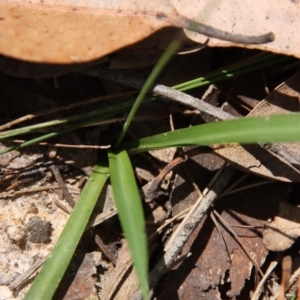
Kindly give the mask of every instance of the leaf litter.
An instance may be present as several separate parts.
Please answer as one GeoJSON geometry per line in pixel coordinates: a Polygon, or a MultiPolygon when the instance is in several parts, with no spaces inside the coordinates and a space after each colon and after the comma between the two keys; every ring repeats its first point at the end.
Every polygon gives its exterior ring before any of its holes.
{"type": "Polygon", "coordinates": [[[13,0],[7,0],[0,3],[1,11],[1,26],[0,53],[7,56],[29,61],[55,63],[79,63],[97,59],[136,42],[165,27],[189,28],[210,36],[216,36],[223,39],[232,40],[236,43],[245,44],[250,42],[255,44],[272,41],[275,37],[272,33],[263,31],[256,36],[252,35],[248,38],[240,33],[236,35],[225,33],[220,29],[214,29],[203,24],[197,24],[178,12],[171,1],[154,1],[150,2],[142,0],[129,2],[125,0],[115,2],[103,1],[79,1],[65,0],[61,1],[51,0],[40,1],[36,0],[27,1],[13,0]],[[22,43],[19,42],[18,37],[22,37],[22,43]]]}
{"type": "MultiPolygon", "coordinates": [[[[200,223],[182,250],[183,262],[178,266],[170,266],[171,270],[161,281],[157,287],[157,294],[163,297],[172,295],[181,299],[222,299],[247,296],[255,290],[253,265],[248,257],[235,239],[222,224],[219,218],[215,215],[216,226],[208,215],[200,223]]],[[[11,264],[3,266],[3,273],[7,270],[13,275],[1,288],[2,293],[12,296],[5,285],[9,284],[38,259],[47,255],[53,246],[56,236],[67,218],[67,214],[59,209],[47,197],[53,198],[57,194],[52,192],[46,194],[42,192],[28,198],[21,196],[12,200],[2,199],[1,203],[4,207],[15,206],[13,212],[2,218],[2,237],[9,243],[3,261],[8,261],[11,255],[23,255],[27,258],[15,264],[15,260],[11,259],[11,264]],[[46,230],[51,235],[49,244],[47,238],[36,246],[27,236],[27,219],[37,215],[42,221],[51,222],[52,231],[46,230]],[[56,229],[56,224],[60,229],[56,229]]],[[[262,228],[268,220],[274,218],[277,214],[279,203],[288,200],[291,187],[289,183],[278,182],[245,190],[222,198],[215,203],[214,208],[238,235],[244,248],[258,266],[264,268],[268,262],[268,252],[262,243],[262,228]]],[[[193,205],[200,192],[204,191],[212,176],[225,162],[206,149],[209,153],[195,156],[177,167],[178,174],[175,178],[172,190],[159,195],[156,203],[150,203],[146,209],[150,211],[157,207],[162,207],[165,212],[173,205],[172,215],[175,216],[193,205]]],[[[102,297],[108,282],[117,281],[113,270],[113,266],[94,242],[87,238],[85,246],[81,245],[79,251],[81,259],[76,265],[77,277],[71,286],[61,288],[69,291],[65,299],[73,299],[78,286],[82,286],[82,297],[102,297]]],[[[101,222],[94,230],[102,239],[113,255],[121,255],[117,260],[117,266],[124,272],[124,265],[130,268],[129,262],[120,258],[129,254],[124,245],[119,249],[122,243],[121,234],[114,215],[113,205],[108,205],[101,222]]],[[[154,108],[167,112],[159,125],[161,133],[170,129],[169,114],[172,113],[175,127],[191,124],[191,117],[177,112],[183,109],[177,105],[171,105],[171,112],[163,106],[154,108]]],[[[151,170],[153,178],[165,167],[164,159],[170,161],[169,157],[160,158],[147,157],[147,159],[133,157],[134,164],[145,170],[151,170]]],[[[77,89],[85,92],[89,89],[85,86],[91,78],[68,74],[58,80],[58,90],[65,95],[69,84],[74,80],[84,84],[77,89]]],[[[30,85],[47,90],[58,91],[53,82],[48,80],[34,82],[25,78],[23,82],[29,96],[34,94],[27,89],[30,85]]],[[[101,144],[108,131],[112,136],[118,125],[103,126],[100,133],[101,144]]],[[[151,122],[142,122],[148,134],[157,133],[157,129],[151,122]]],[[[162,250],[160,241],[154,248],[152,260],[157,261],[162,250]]],[[[13,86],[19,79],[2,74],[6,85],[13,86]]],[[[44,106],[55,103],[53,95],[44,98],[44,106]]],[[[130,133],[136,138],[142,133],[141,125],[130,133]]],[[[96,87],[107,82],[96,80],[92,87],[100,94],[96,87]]],[[[83,160],[73,155],[70,160],[83,164],[83,160]]],[[[258,176],[249,178],[249,184],[258,181],[258,176]]],[[[270,288],[265,287],[264,293],[268,298],[271,292],[270,288]]],[[[192,115],[193,123],[199,121],[197,114],[192,115]]],[[[62,201],[63,195],[58,192],[56,201],[62,201]]],[[[25,158],[32,155],[22,151],[20,155],[25,158]]],[[[163,241],[168,239],[168,229],[162,238],[163,241]]],[[[74,271],[70,270],[68,275],[73,280],[74,271]]],[[[201,97],[202,91],[195,91],[197,97],[201,97]]],[[[21,291],[18,297],[22,298],[26,290],[21,291]]],[[[223,93],[222,84],[216,87],[223,93]]],[[[7,156],[7,163],[15,160],[7,156]]],[[[118,291],[124,296],[122,285],[118,291]]],[[[46,179],[42,179],[42,185],[47,185],[46,179]]],[[[108,187],[106,196],[111,198],[108,187]]],[[[145,179],[141,178],[141,185],[145,184],[145,179]]],[[[137,288],[136,283],[127,285],[137,288]]],[[[289,88],[288,84],[278,88],[289,88]]],[[[174,232],[177,225],[173,220],[174,232]]],[[[5,96],[9,99],[10,95],[8,91],[5,96]]],[[[130,290],[128,296],[136,291],[130,290]]],[[[159,222],[168,217],[166,214],[159,222]]],[[[54,105],[63,105],[60,101],[54,105]]],[[[99,206],[104,205],[101,199],[99,206]]],[[[215,104],[222,99],[217,98],[215,104]]],[[[264,94],[259,99],[265,98],[264,94]]],[[[73,182],[78,182],[75,177],[73,182]]],[[[46,95],[44,90],[41,94],[46,95]]],[[[298,98],[297,92],[294,97],[298,98]]]]}

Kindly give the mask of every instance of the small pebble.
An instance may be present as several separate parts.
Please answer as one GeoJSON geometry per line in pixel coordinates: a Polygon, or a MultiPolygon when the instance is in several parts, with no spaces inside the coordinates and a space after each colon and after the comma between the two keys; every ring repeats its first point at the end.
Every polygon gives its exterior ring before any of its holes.
{"type": "Polygon", "coordinates": [[[30,242],[35,243],[43,243],[47,244],[51,241],[50,236],[51,238],[52,228],[51,223],[47,221],[43,221],[40,217],[34,216],[30,218],[28,223],[26,227],[28,232],[28,238],[30,242]]]}

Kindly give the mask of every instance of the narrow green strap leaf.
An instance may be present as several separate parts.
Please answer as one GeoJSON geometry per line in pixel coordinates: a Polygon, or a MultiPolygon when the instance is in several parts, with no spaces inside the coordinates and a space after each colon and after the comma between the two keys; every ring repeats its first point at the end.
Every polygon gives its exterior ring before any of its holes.
{"type": "Polygon", "coordinates": [[[291,142],[300,140],[300,113],[293,114],[262,117],[251,117],[205,124],[183,129],[156,135],[131,142],[124,145],[124,149],[127,149],[129,154],[133,154],[146,151],[171,147],[181,147],[191,145],[206,145],[230,143],[241,143],[245,144],[271,142],[291,142]]]}
{"type": "MultiPolygon", "coordinates": [[[[79,122],[64,129],[53,132],[48,133],[44,135],[39,136],[39,137],[28,140],[21,144],[5,148],[0,151],[0,155],[4,154],[13,150],[25,148],[26,147],[58,136],[75,130],[76,129],[92,123],[104,120],[110,117],[119,113],[124,112],[130,108],[134,102],[130,100],[123,103],[110,107],[104,109],[103,108],[101,112],[97,111],[98,116],[92,118],[81,122],[79,122]]],[[[15,136],[33,132],[39,128],[41,124],[31,126],[13,130],[4,133],[0,133],[0,140],[7,138],[13,137],[15,136]]],[[[53,125],[60,123],[58,122],[52,121],[53,125]]],[[[46,125],[49,126],[50,122],[46,125]]],[[[150,99],[146,101],[151,101],[150,99]]]]}
{"type": "Polygon", "coordinates": [[[135,102],[131,109],[126,121],[125,122],[121,133],[116,143],[116,147],[118,147],[122,141],[132,121],[135,114],[142,103],[147,93],[157,78],[168,62],[174,54],[179,48],[181,44],[181,40],[180,38],[177,40],[172,41],[172,42],[167,49],[160,58],[145,82],[135,102]]]}
{"type": "Polygon", "coordinates": [[[171,88],[181,91],[187,91],[198,87],[203,86],[225,80],[240,75],[245,74],[268,67],[273,66],[280,63],[287,62],[294,58],[275,54],[268,53],[249,58],[244,61],[227,66],[226,69],[219,70],[211,72],[202,77],[197,78],[174,86],[171,88]]]}
{"type": "Polygon", "coordinates": [[[144,299],[148,299],[148,264],[147,241],[145,230],[145,224],[143,210],[140,196],[129,157],[126,151],[114,152],[109,151],[108,153],[112,187],[115,201],[121,225],[130,249],[134,265],[140,284],[144,299]]]}
{"type": "MultiPolygon", "coordinates": [[[[58,136],[75,130],[86,125],[91,124],[95,122],[100,121],[111,116],[120,112],[122,112],[129,108],[132,103],[133,102],[128,102],[123,105],[119,105],[119,107],[114,107],[114,109],[110,108],[103,110],[103,112],[102,116],[98,116],[94,118],[81,122],[79,122],[64,129],[58,131],[52,132],[39,136],[39,137],[28,140],[20,144],[2,149],[1,151],[0,149],[0,155],[7,153],[11,151],[24,148],[50,139],[58,136]]],[[[11,137],[19,134],[17,130],[10,135],[9,136],[11,137]]],[[[0,141],[1,139],[1,134],[0,136],[0,141]]]]}
{"type": "Polygon", "coordinates": [[[73,210],[71,215],[63,231],[60,236],[58,241],[49,257],[46,261],[40,273],[38,274],[33,283],[25,298],[27,300],[51,300],[72,258],[81,237],[84,231],[101,191],[104,184],[109,176],[109,169],[101,164],[95,166],[91,175],[84,189],[81,194],[79,199],[73,210]]]}

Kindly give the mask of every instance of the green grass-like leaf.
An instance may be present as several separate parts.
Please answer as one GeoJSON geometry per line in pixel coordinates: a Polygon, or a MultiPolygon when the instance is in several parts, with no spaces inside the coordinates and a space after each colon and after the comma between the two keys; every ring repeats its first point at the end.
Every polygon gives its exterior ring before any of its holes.
{"type": "Polygon", "coordinates": [[[90,177],[79,199],[72,212],[72,213],[51,254],[46,261],[41,271],[39,272],[25,298],[27,300],[51,300],[70,262],[90,217],[104,184],[109,176],[109,169],[106,167],[101,164],[96,164],[90,177]]]}
{"type": "MultiPolygon", "coordinates": [[[[35,131],[51,127],[52,128],[56,126],[67,125],[71,124],[76,122],[76,124],[69,126],[70,130],[74,130],[85,125],[96,122],[108,119],[108,118],[120,113],[123,113],[131,108],[134,103],[134,99],[132,99],[109,107],[83,114],[79,115],[75,115],[71,117],[46,122],[34,124],[35,125],[24,126],[20,128],[13,129],[2,132],[0,132],[0,140],[22,135],[34,133],[35,131]]],[[[64,133],[64,129],[60,130],[57,130],[58,134],[60,132],[64,133]]]]}
{"type": "Polygon", "coordinates": [[[127,149],[129,154],[133,154],[146,151],[171,147],[180,147],[192,145],[206,145],[230,143],[242,143],[247,144],[251,143],[274,142],[291,142],[300,140],[300,113],[272,116],[264,117],[251,117],[205,124],[164,133],[144,138],[125,144],[123,149],[127,149]]]}
{"type": "MultiPolygon", "coordinates": [[[[20,149],[42,142],[66,133],[71,132],[77,129],[87,125],[107,119],[112,116],[125,111],[129,109],[133,103],[133,101],[127,101],[127,102],[120,104],[117,106],[113,106],[102,110],[102,113],[97,116],[87,120],[76,123],[63,129],[48,133],[40,136],[36,138],[30,139],[20,144],[2,149],[0,151],[0,155],[4,154],[13,150],[20,149]]],[[[38,129],[40,129],[41,124],[37,124],[19,129],[12,130],[7,133],[0,133],[0,139],[8,138],[23,134],[27,134],[33,132],[38,129]]],[[[52,122],[47,122],[47,127],[48,125],[52,122]]]]}
{"type": "Polygon", "coordinates": [[[136,100],[133,105],[127,118],[124,124],[123,128],[119,137],[116,143],[116,147],[120,146],[119,145],[122,141],[138,109],[144,100],[145,97],[147,93],[161,72],[174,54],[179,48],[181,44],[181,40],[179,38],[178,40],[174,40],[160,58],[148,77],[141,90],[136,100]]]}
{"type": "Polygon", "coordinates": [[[113,190],[114,198],[122,228],[129,246],[131,253],[134,267],[137,274],[144,299],[148,299],[148,263],[147,240],[145,229],[145,224],[142,204],[141,203],[141,199],[129,157],[126,151],[114,152],[108,151],[109,162],[109,166],[111,174],[111,181],[113,190]]]}
{"type": "MultiPolygon", "coordinates": [[[[102,187],[110,172],[115,199],[120,221],[131,251],[134,266],[138,276],[144,299],[148,299],[148,259],[144,217],[139,193],[136,184],[128,154],[132,154],[145,151],[176,146],[180,147],[190,145],[206,145],[235,142],[240,143],[273,142],[295,141],[300,140],[300,114],[281,116],[275,116],[263,118],[251,118],[212,123],[179,130],[149,137],[125,144],[118,153],[108,152],[110,169],[100,166],[96,166],[93,173],[76,206],[58,242],[42,270],[35,280],[25,299],[51,299],[65,272],[83,232],[102,187]],[[123,149],[127,149],[128,153],[123,149]]],[[[0,155],[14,149],[19,149],[58,136],[99,120],[104,120],[114,115],[131,109],[123,129],[115,146],[117,147],[122,140],[138,108],[142,102],[155,100],[154,98],[144,99],[147,92],[162,69],[178,46],[177,41],[160,60],[153,70],[135,102],[130,100],[117,105],[89,113],[6,131],[0,134],[0,139],[10,138],[19,135],[30,134],[37,130],[57,126],[69,126],[27,141],[22,144],[1,150],[0,155]]],[[[212,72],[206,76],[172,87],[181,91],[185,91],[229,78],[286,61],[290,58],[273,54],[264,54],[249,58],[243,62],[229,66],[225,69],[212,72]]]]}
{"type": "Polygon", "coordinates": [[[291,57],[268,53],[266,54],[264,53],[259,55],[251,57],[243,61],[227,66],[223,69],[214,71],[209,73],[202,77],[197,78],[171,87],[180,91],[187,91],[192,89],[210,84],[215,83],[229,79],[240,75],[247,74],[254,71],[259,70],[285,62],[290,62],[293,58],[291,57]]]}

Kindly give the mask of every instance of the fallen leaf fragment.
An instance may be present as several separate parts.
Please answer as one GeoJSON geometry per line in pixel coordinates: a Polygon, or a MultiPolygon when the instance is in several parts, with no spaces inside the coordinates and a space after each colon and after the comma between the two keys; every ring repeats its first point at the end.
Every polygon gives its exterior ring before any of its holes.
{"type": "MultiPolygon", "coordinates": [[[[275,39],[272,43],[257,45],[243,45],[243,47],[254,49],[259,49],[267,51],[300,57],[299,44],[299,37],[298,33],[300,28],[300,2],[286,0],[268,1],[248,0],[242,1],[236,0],[218,1],[178,0],[174,0],[174,5],[178,12],[192,19],[195,19],[208,25],[233,33],[247,35],[255,35],[273,31],[275,39]]],[[[236,43],[222,41],[217,39],[210,39],[209,46],[225,47],[236,46],[236,43]]],[[[203,43],[206,39],[206,37],[194,32],[186,31],[187,36],[196,42],[203,43]]]]}
{"type": "Polygon", "coordinates": [[[143,39],[159,29],[169,26],[192,29],[207,35],[243,43],[265,43],[273,39],[273,34],[265,30],[254,36],[246,37],[243,35],[235,36],[222,31],[222,29],[216,30],[211,27],[200,24],[191,24],[189,16],[182,16],[174,7],[172,2],[168,0],[155,0],[151,1],[141,0],[130,1],[126,0],[110,1],[100,0],[96,1],[72,0],[2,0],[0,4],[0,53],[7,56],[30,61],[56,63],[76,63],[85,62],[102,57],[119,49],[143,39]]]}
{"type": "MultiPolygon", "coordinates": [[[[183,254],[189,251],[193,254],[182,264],[171,271],[166,279],[167,287],[160,298],[197,299],[217,299],[217,291],[223,290],[224,284],[230,283],[230,289],[226,290],[226,297],[223,293],[221,298],[238,296],[245,285],[245,280],[250,276],[252,265],[245,253],[227,231],[220,226],[229,252],[229,256],[219,233],[210,218],[202,221],[192,235],[182,251],[183,254]]],[[[288,189],[286,184],[280,183],[274,183],[266,189],[265,185],[251,189],[239,192],[228,196],[219,202],[216,206],[223,218],[231,225],[249,225],[251,228],[237,227],[232,228],[239,237],[248,253],[253,257],[260,266],[264,263],[268,251],[262,243],[260,228],[266,220],[276,213],[278,209],[278,203],[288,197],[288,189]],[[251,226],[258,226],[252,229],[251,226]]],[[[174,183],[174,190],[171,197],[174,216],[194,203],[198,197],[197,193],[191,189],[191,183],[186,180],[185,172],[180,168],[174,183]]],[[[189,169],[189,173],[197,185],[201,188],[207,176],[206,170],[200,160],[207,161],[205,153],[192,158],[186,162],[187,168],[192,159],[194,161],[189,169]]]]}
{"type": "Polygon", "coordinates": [[[5,55],[29,61],[59,63],[77,63],[87,61],[101,57],[118,49],[142,39],[161,28],[171,24],[161,16],[173,10],[171,6],[152,2],[148,3],[128,1],[109,2],[103,1],[77,1],[65,0],[61,1],[51,0],[40,1],[36,0],[29,1],[23,0],[6,0],[0,2],[0,52],[5,55]]]}
{"type": "Polygon", "coordinates": [[[265,247],[269,250],[274,251],[282,251],[286,250],[292,246],[295,241],[300,235],[300,208],[294,206],[286,202],[282,202],[279,207],[279,211],[277,215],[272,222],[265,224],[265,228],[263,232],[263,243],[265,247]]]}
{"type": "MultiPolygon", "coordinates": [[[[272,151],[272,148],[268,150],[257,145],[247,145],[241,146],[237,144],[229,144],[213,147],[214,152],[230,162],[237,167],[241,168],[246,171],[262,176],[282,181],[289,181],[298,182],[300,179],[300,155],[300,143],[281,143],[280,148],[295,161],[295,164],[291,164],[280,156],[279,154],[272,151]]],[[[251,111],[248,116],[268,116],[278,114],[286,114],[299,111],[300,105],[300,88],[299,83],[300,77],[300,73],[297,73],[279,86],[272,92],[251,111]]]]}

